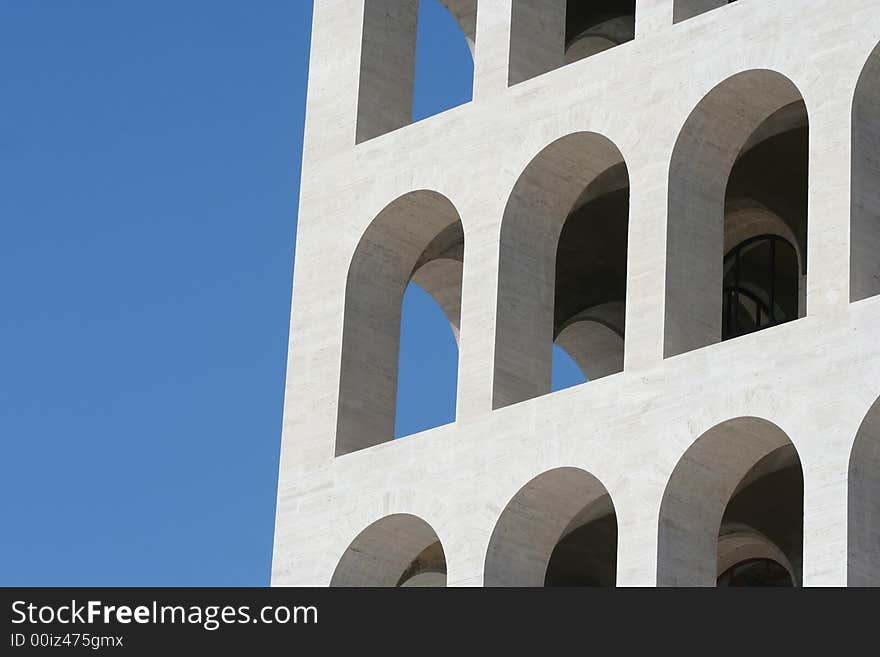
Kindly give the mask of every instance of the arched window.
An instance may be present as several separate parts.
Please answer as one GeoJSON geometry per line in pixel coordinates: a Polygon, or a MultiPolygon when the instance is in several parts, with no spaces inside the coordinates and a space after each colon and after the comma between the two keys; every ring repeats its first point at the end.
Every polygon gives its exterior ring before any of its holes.
{"type": "Polygon", "coordinates": [[[722,339],[732,338],[796,319],[798,315],[799,276],[797,255],[793,246],[785,239],[774,235],[760,235],[739,244],[725,256],[724,267],[722,339]]]}

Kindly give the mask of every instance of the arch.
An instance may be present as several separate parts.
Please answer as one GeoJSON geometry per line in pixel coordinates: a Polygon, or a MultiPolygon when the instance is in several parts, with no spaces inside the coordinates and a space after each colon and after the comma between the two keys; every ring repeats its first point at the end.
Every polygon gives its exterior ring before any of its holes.
{"type": "Polygon", "coordinates": [[[330,583],[330,587],[345,587],[446,586],[446,563],[442,545],[437,535],[428,523],[416,516],[408,514],[394,514],[383,518],[371,524],[358,535],[344,552],[335,570],[330,583]]]}
{"type": "Polygon", "coordinates": [[[850,457],[848,485],[848,582],[850,586],[880,586],[880,398],[869,409],[859,428],[850,457]]]}
{"type": "Polygon", "coordinates": [[[717,572],[719,578],[723,576],[738,564],[759,560],[770,561],[780,565],[787,573],[792,583],[797,581],[795,570],[786,554],[768,537],[751,527],[735,523],[723,523],[719,533],[718,544],[718,559],[717,572]]]}
{"type": "Polygon", "coordinates": [[[548,471],[534,478],[516,493],[500,515],[490,540],[485,562],[484,586],[537,586],[566,584],[613,585],[616,579],[617,523],[613,503],[607,490],[597,478],[582,469],[563,467],[548,471]]]}
{"type": "Polygon", "coordinates": [[[800,306],[801,281],[796,248],[786,239],[774,234],[761,234],[740,242],[724,255],[723,319],[722,338],[726,340],[797,319],[800,306]]]}
{"type": "Polygon", "coordinates": [[[880,44],[872,53],[861,74],[856,88],[853,105],[851,221],[850,250],[850,301],[857,301],[880,294],[880,200],[880,44]]]}
{"type": "MultiPolygon", "coordinates": [[[[627,236],[629,212],[629,178],[623,156],[613,143],[597,133],[579,132],[559,138],[536,155],[521,174],[508,199],[501,226],[493,401],[495,409],[548,393],[551,385],[551,354],[553,342],[583,311],[613,302],[625,302],[627,236]]],[[[622,319],[616,329],[623,336],[622,319]]]]}
{"type": "Polygon", "coordinates": [[[740,554],[744,559],[770,556],[778,562],[780,551],[785,555],[784,564],[794,575],[795,583],[800,579],[803,525],[803,473],[796,449],[782,429],[766,420],[752,417],[742,417],[720,423],[702,434],[690,447],[675,466],[662,498],[659,520],[657,581],[659,586],[714,586],[719,576],[734,563],[735,551],[739,549],[750,553],[740,554]]]}
{"type": "Polygon", "coordinates": [[[346,282],[336,444],[336,456],[393,439],[400,334],[401,306],[406,286],[415,276],[423,289],[436,299],[454,328],[458,326],[461,289],[461,267],[444,261],[462,262],[464,235],[459,215],[450,201],[438,192],[421,190],[408,193],[387,205],[368,226],[354,253],[346,282]]]}
{"type": "Polygon", "coordinates": [[[739,245],[753,238],[765,235],[772,235],[786,240],[796,251],[799,272],[805,273],[806,267],[806,260],[800,241],[790,226],[775,212],[752,199],[736,199],[727,203],[725,214],[723,244],[723,252],[726,254],[739,245]]]}
{"type": "Polygon", "coordinates": [[[779,73],[767,70],[750,70],[733,76],[718,85],[703,98],[687,119],[674,147],[669,176],[664,341],[664,355],[669,357],[718,342],[722,335],[722,274],[725,233],[725,215],[729,204],[735,210],[746,204],[763,204],[787,221],[802,255],[806,253],[808,149],[808,119],[802,97],[795,84],[779,73]],[[779,166],[779,158],[783,158],[783,164],[793,163],[797,166],[779,166]]]}
{"type": "Polygon", "coordinates": [[[805,317],[806,303],[806,235],[796,235],[790,224],[777,213],[754,199],[740,198],[727,200],[724,223],[724,242],[723,251],[726,257],[735,248],[752,239],[762,236],[774,236],[785,240],[794,250],[797,261],[798,285],[797,314],[798,318],[805,317]]]}

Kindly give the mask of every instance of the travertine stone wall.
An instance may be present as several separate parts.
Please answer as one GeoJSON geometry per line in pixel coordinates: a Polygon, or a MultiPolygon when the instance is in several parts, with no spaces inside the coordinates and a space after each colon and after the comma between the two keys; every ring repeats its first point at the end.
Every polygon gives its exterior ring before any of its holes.
{"type": "MultiPolygon", "coordinates": [[[[274,585],[328,585],[363,530],[386,517],[420,519],[393,524],[388,555],[400,561],[437,536],[445,556],[449,586],[482,586],[492,539],[507,506],[531,480],[562,467],[585,472],[607,492],[618,520],[617,585],[710,584],[716,556],[718,509],[734,477],[785,439],[795,448],[804,472],[802,582],[808,586],[878,583],[880,568],[876,411],[880,388],[880,291],[877,281],[878,172],[876,150],[880,8],[876,0],[743,0],[673,23],[677,1],[638,0],[635,40],[509,87],[511,0],[479,0],[476,17],[474,101],[404,128],[404,96],[397,90],[398,76],[363,68],[364,0],[316,0],[293,294],[272,580],[274,585]],[[545,313],[542,233],[552,227],[528,224],[539,242],[519,252],[504,245],[511,204],[534,202],[553,182],[540,175],[530,195],[519,189],[540,155],[556,143],[576,143],[555,180],[577,167],[582,178],[613,164],[612,153],[626,163],[630,187],[623,371],[574,388],[546,395],[547,364],[531,352],[530,333],[544,331],[547,317],[517,317],[523,307],[545,313]],[[720,261],[714,252],[702,263],[694,242],[717,230],[719,188],[735,146],[762,116],[800,98],[809,116],[808,272],[804,287],[806,315],[796,321],[723,343],[713,339],[714,282],[704,278],[720,261]],[[460,349],[457,422],[396,441],[390,440],[388,396],[396,370],[392,310],[423,249],[454,214],[403,211],[396,236],[375,242],[376,226],[391,226],[386,212],[414,192],[454,211],[464,233],[460,305],[446,311],[458,319],[460,349]],[[372,244],[373,266],[359,273],[372,279],[350,280],[362,245],[372,244]],[[508,337],[512,326],[523,326],[524,346],[518,362],[508,337]],[[389,112],[384,126],[362,122],[369,106],[389,112]],[[373,408],[359,427],[345,409],[360,403],[373,408]],[[345,369],[370,353],[368,367],[345,369]]],[[[382,43],[379,31],[371,48],[396,53],[403,43],[382,43]]],[[[724,240],[720,232],[711,234],[710,250],[724,240]]],[[[349,581],[367,581],[355,568],[349,581]]]]}

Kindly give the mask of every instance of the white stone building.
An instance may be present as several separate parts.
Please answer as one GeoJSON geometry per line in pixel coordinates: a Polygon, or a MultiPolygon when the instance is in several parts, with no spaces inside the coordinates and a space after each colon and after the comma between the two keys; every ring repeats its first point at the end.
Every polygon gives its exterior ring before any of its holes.
{"type": "Polygon", "coordinates": [[[417,0],[315,0],[301,196],[272,578],[273,585],[612,585],[629,586],[793,584],[799,586],[880,585],[880,0],[443,0],[465,33],[474,55],[473,102],[411,124],[417,0]],[[460,347],[456,422],[393,441],[401,296],[411,280],[430,292],[452,324],[460,347]],[[549,395],[553,342],[564,347],[591,381],[549,395]]]}

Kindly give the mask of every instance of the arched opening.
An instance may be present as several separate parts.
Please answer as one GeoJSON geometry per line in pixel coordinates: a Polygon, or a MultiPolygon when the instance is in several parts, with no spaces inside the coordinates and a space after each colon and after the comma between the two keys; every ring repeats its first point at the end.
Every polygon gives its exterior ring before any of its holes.
{"type": "Polygon", "coordinates": [[[707,12],[735,2],[737,0],[674,0],[674,22],[677,23],[707,12]]]}
{"type": "Polygon", "coordinates": [[[722,340],[730,339],[789,321],[797,318],[799,299],[799,273],[797,253],[793,245],[784,238],[774,235],[760,235],[741,242],[727,253],[724,262],[722,340]]]}
{"type": "Polygon", "coordinates": [[[809,160],[809,124],[805,105],[797,88],[785,77],[772,71],[754,70],[733,76],[708,93],[689,117],[676,143],[670,169],[668,220],[664,354],[672,356],[804,316],[806,308],[807,199],[809,160]]]}
{"type": "Polygon", "coordinates": [[[484,586],[614,586],[616,582],[617,542],[617,521],[613,503],[606,489],[593,475],[577,468],[565,467],[546,472],[533,479],[517,492],[502,512],[491,537],[485,563],[484,586]]]}
{"type": "Polygon", "coordinates": [[[473,53],[475,49],[477,0],[366,0],[362,36],[356,138],[358,143],[386,133],[471,100],[473,83],[473,53]]]}
{"type": "Polygon", "coordinates": [[[446,561],[442,545],[433,529],[423,519],[407,514],[395,514],[376,521],[360,533],[352,542],[343,554],[331,579],[331,587],[389,587],[446,586],[446,561]]]}
{"type": "Polygon", "coordinates": [[[802,573],[803,517],[803,472],[796,449],[784,432],[775,425],[762,419],[745,417],[730,420],[715,426],[697,439],[677,464],[667,485],[661,505],[658,540],[658,586],[761,586],[800,585],[802,573]]]}
{"type": "Polygon", "coordinates": [[[593,0],[587,3],[580,0],[513,0],[512,8],[508,84],[513,85],[562,66],[599,53],[632,40],[635,34],[635,0],[593,0]]]}
{"type": "Polygon", "coordinates": [[[858,301],[880,294],[880,210],[880,45],[871,55],[861,75],[856,89],[853,108],[851,228],[850,243],[850,301],[858,301]]]}
{"type": "MultiPolygon", "coordinates": [[[[394,437],[399,438],[455,421],[458,363],[458,326],[449,322],[449,317],[459,317],[458,298],[453,298],[461,272],[461,261],[451,261],[447,270],[453,277],[441,285],[429,285],[439,297],[439,302],[415,282],[410,282],[406,289],[402,304],[396,410],[394,437]]],[[[427,274],[424,267],[417,272],[419,280],[424,280],[427,274]]]]}
{"type": "Polygon", "coordinates": [[[873,405],[864,419],[858,431],[850,458],[848,486],[848,582],[850,586],[880,586],[880,398],[873,405]]]}
{"type": "Polygon", "coordinates": [[[607,139],[594,133],[577,133],[556,140],[533,159],[516,183],[507,204],[502,222],[493,401],[495,409],[545,394],[551,391],[553,344],[559,343],[589,380],[623,370],[623,360],[629,197],[629,176],[621,152],[607,139]]]}
{"type": "Polygon", "coordinates": [[[350,267],[346,286],[336,445],[336,454],[341,455],[390,440],[394,437],[398,383],[398,366],[403,298],[409,282],[414,283],[431,296],[444,313],[455,336],[459,325],[464,236],[458,213],[447,198],[435,192],[422,190],[403,195],[385,208],[368,227],[356,249],[350,267]]]}

